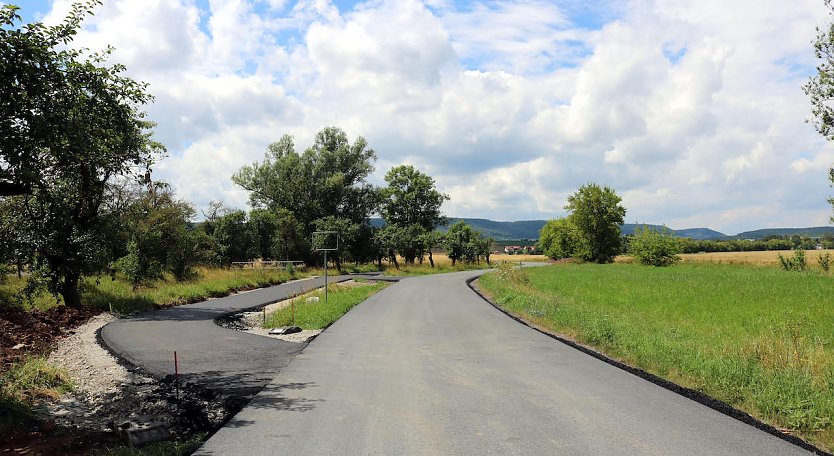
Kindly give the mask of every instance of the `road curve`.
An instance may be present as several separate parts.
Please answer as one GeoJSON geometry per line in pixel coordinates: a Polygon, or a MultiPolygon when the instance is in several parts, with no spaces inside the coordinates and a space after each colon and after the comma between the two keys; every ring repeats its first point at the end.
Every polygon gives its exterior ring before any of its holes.
{"type": "Polygon", "coordinates": [[[495,454],[774,455],[809,454],[802,449],[578,351],[510,319],[485,302],[467,287],[465,280],[481,272],[466,272],[413,278],[391,286],[356,307],[316,339],[243,409],[196,452],[201,455],[344,454],[495,454]]]}
{"type": "MultiPolygon", "coordinates": [[[[100,334],[102,342],[113,352],[130,363],[157,377],[163,377],[174,373],[173,351],[177,353],[182,380],[232,397],[249,397],[260,391],[305,345],[227,329],[214,324],[215,318],[264,305],[323,286],[323,277],[295,281],[203,302],[144,313],[112,322],[103,327],[100,334]]],[[[346,280],[347,276],[330,277],[331,283],[346,280]]]]}

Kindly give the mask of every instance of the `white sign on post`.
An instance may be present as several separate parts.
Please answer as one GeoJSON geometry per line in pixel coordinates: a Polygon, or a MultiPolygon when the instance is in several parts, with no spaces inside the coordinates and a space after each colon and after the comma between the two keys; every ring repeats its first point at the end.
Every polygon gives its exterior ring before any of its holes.
{"type": "Polygon", "coordinates": [[[322,252],[324,253],[324,266],[325,288],[325,304],[328,300],[328,268],[327,251],[337,251],[339,247],[339,236],[337,231],[315,231],[312,235],[312,246],[315,251],[322,252]]]}

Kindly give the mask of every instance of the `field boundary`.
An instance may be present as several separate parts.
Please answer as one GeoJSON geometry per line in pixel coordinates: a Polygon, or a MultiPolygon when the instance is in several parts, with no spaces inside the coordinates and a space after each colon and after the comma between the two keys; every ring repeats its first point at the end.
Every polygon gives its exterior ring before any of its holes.
{"type": "Polygon", "coordinates": [[[760,420],[741,410],[737,409],[726,403],[694,389],[687,388],[641,369],[631,366],[570,338],[562,334],[556,333],[526,320],[505,310],[492,300],[490,296],[475,283],[480,277],[468,278],[466,282],[471,290],[496,309],[505,315],[521,324],[606,363],[637,376],[670,391],[706,406],[721,413],[816,454],[832,456],[832,453],[827,452],[808,442],[796,436],[782,432],[777,428],[760,420]]]}

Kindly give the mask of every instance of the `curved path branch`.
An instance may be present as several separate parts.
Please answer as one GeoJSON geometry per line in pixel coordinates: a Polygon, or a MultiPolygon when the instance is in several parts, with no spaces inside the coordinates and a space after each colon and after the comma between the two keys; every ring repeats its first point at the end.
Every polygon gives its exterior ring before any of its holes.
{"type": "MultiPolygon", "coordinates": [[[[177,351],[181,380],[233,397],[250,397],[262,389],[305,345],[226,329],[215,324],[215,318],[255,308],[321,287],[325,284],[323,277],[295,281],[198,303],[149,312],[112,322],[101,329],[101,341],[119,357],[159,378],[174,374],[173,352],[177,351]]],[[[330,283],[346,280],[348,276],[330,277],[330,283]]]]}

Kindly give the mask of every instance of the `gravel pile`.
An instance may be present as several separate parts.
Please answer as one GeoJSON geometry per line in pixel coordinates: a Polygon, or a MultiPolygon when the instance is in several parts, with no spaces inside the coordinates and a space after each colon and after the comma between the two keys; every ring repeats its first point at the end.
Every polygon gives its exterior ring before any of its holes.
{"type": "Polygon", "coordinates": [[[36,415],[46,422],[52,421],[58,426],[78,429],[84,431],[98,431],[107,430],[111,421],[120,421],[134,416],[149,415],[163,422],[173,434],[183,436],[210,430],[224,420],[229,412],[220,400],[208,392],[181,385],[179,405],[172,381],[156,379],[125,367],[97,342],[98,329],[118,317],[104,312],[77,328],[69,335],[58,341],[56,348],[49,357],[49,362],[68,371],[74,384],[74,390],[56,401],[43,402],[34,408],[36,415]]]}

